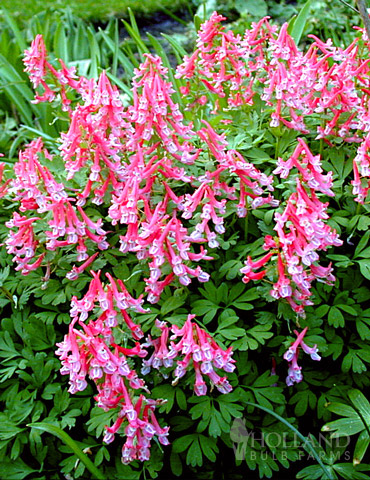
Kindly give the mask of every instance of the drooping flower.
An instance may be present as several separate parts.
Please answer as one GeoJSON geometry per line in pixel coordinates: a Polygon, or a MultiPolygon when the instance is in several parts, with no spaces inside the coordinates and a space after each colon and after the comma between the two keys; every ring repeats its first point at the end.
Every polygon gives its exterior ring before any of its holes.
{"type": "Polygon", "coordinates": [[[221,349],[211,336],[192,321],[195,315],[189,315],[184,325],[180,328],[174,325],[170,328],[163,322],[156,322],[156,325],[162,332],[160,337],[156,339],[148,338],[146,346],[154,346],[154,351],[149,359],[143,361],[143,366],[142,373],[148,373],[151,368],[160,369],[162,366],[166,368],[172,367],[176,360],[176,367],[174,372],[175,378],[172,385],[177,384],[180,378],[182,378],[191,367],[193,367],[196,375],[194,387],[194,391],[196,395],[205,395],[207,392],[207,386],[204,380],[204,376],[209,378],[211,385],[216,387],[222,393],[229,393],[232,389],[226,377],[221,377],[214,369],[224,370],[226,372],[232,372],[235,368],[231,346],[226,350],[221,349]],[[173,335],[169,337],[169,331],[172,331],[173,335]],[[177,343],[173,340],[180,338],[177,343]]]}
{"type": "Polygon", "coordinates": [[[293,330],[297,337],[296,339],[285,353],[283,357],[285,360],[289,362],[288,377],[287,375],[286,381],[287,385],[291,387],[294,383],[298,383],[303,380],[302,369],[298,364],[298,359],[300,347],[305,353],[310,355],[312,360],[319,361],[321,358],[318,353],[317,345],[310,347],[305,344],[303,340],[309,327],[305,327],[300,334],[297,330],[293,330]]]}

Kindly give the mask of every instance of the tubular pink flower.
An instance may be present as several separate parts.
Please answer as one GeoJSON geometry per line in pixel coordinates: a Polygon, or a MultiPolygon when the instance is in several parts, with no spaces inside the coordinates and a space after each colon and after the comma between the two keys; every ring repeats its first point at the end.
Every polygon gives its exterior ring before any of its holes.
{"type": "Polygon", "coordinates": [[[177,359],[177,365],[174,372],[175,378],[173,382],[173,386],[185,375],[187,370],[193,365],[196,377],[194,388],[196,395],[204,395],[208,390],[202,375],[208,376],[212,384],[222,393],[229,393],[232,388],[225,377],[220,377],[214,370],[214,368],[221,369],[228,372],[232,372],[235,367],[231,348],[224,350],[220,348],[211,336],[197,325],[191,321],[195,316],[190,314],[182,328],[173,325],[171,329],[173,333],[171,337],[170,348],[167,347],[169,329],[164,322],[161,323],[157,322],[157,326],[162,330],[161,338],[153,340],[150,336],[146,345],[154,347],[154,351],[149,360],[144,360],[142,372],[147,373],[153,368],[158,369],[171,367],[175,359],[182,356],[182,360],[177,359]],[[179,338],[181,339],[176,343],[172,340],[179,338]]]}
{"type": "Polygon", "coordinates": [[[303,376],[301,372],[302,368],[303,367],[299,367],[297,362],[299,353],[299,348],[300,346],[305,353],[310,355],[313,360],[318,361],[322,358],[317,353],[318,351],[317,346],[309,347],[303,342],[303,339],[307,333],[308,327],[305,327],[300,333],[294,329],[294,333],[296,334],[297,338],[285,353],[283,358],[289,362],[288,376],[286,380],[287,385],[291,387],[294,383],[298,383],[303,380],[303,376]]]}

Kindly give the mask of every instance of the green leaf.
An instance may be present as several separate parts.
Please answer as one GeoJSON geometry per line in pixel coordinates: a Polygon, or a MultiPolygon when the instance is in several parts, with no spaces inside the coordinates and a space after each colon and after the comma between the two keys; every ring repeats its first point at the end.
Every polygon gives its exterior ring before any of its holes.
{"type": "Polygon", "coordinates": [[[342,304],[336,304],[335,306],[345,312],[351,314],[349,315],[357,316],[358,314],[357,310],[356,310],[352,307],[350,305],[342,304]]]}
{"type": "Polygon", "coordinates": [[[368,216],[362,215],[361,215],[358,222],[357,228],[361,231],[367,231],[369,227],[370,223],[370,219],[368,216]]]}
{"type": "Polygon", "coordinates": [[[362,393],[362,392],[357,389],[353,389],[348,392],[348,396],[351,401],[353,405],[359,413],[369,431],[370,431],[370,404],[366,397],[362,393]]]}
{"type": "Polygon", "coordinates": [[[362,236],[357,246],[354,254],[354,258],[357,258],[362,251],[366,246],[369,240],[370,234],[370,230],[369,230],[362,236]]]}
{"type": "Polygon", "coordinates": [[[353,464],[355,465],[359,464],[362,460],[370,444],[370,437],[368,431],[363,431],[359,436],[356,443],[353,455],[353,464]]]}
{"type": "Polygon", "coordinates": [[[199,15],[194,15],[193,19],[195,31],[199,31],[200,27],[203,22],[203,21],[199,15]]]}
{"type": "Polygon", "coordinates": [[[194,467],[199,466],[200,468],[203,464],[203,461],[202,450],[201,450],[198,438],[195,438],[190,446],[189,451],[188,449],[186,460],[187,464],[192,466],[194,467]]]}
{"type": "Polygon", "coordinates": [[[356,327],[359,334],[362,340],[370,340],[370,329],[363,321],[359,320],[360,321],[356,321],[356,327]]]}
{"type": "MultiPolygon", "coordinates": [[[[296,476],[297,479],[313,480],[317,480],[321,478],[323,479],[327,478],[322,476],[322,470],[319,465],[310,465],[310,466],[303,468],[296,476]]],[[[331,477],[334,478],[336,477],[331,477]]]]}
{"type": "Polygon", "coordinates": [[[228,327],[230,328],[223,328],[219,330],[218,331],[219,334],[228,340],[235,340],[240,337],[245,335],[245,329],[237,327],[231,327],[233,328],[228,327]]]}
{"type": "Polygon", "coordinates": [[[165,300],[161,307],[161,308],[160,312],[163,316],[168,314],[168,313],[177,309],[183,305],[184,305],[187,295],[183,295],[179,297],[173,296],[165,300]]]}
{"type": "Polygon", "coordinates": [[[216,454],[219,451],[216,444],[215,440],[211,438],[207,437],[203,435],[199,435],[199,439],[201,447],[203,453],[211,462],[215,462],[216,460],[216,454]]]}
{"type": "Polygon", "coordinates": [[[285,419],[272,410],[254,403],[246,401],[246,404],[253,406],[262,410],[268,413],[276,418],[291,430],[292,430],[299,439],[303,442],[302,446],[308,453],[314,457],[320,466],[324,474],[327,476],[328,480],[335,480],[335,478],[322,461],[319,454],[315,449],[312,443],[308,437],[304,437],[298,430],[285,419]]]}
{"type": "Polygon", "coordinates": [[[358,265],[359,263],[361,273],[365,278],[370,280],[370,260],[362,260],[358,261],[358,265]]]}
{"type": "Polygon", "coordinates": [[[312,0],[308,0],[303,7],[294,21],[289,25],[288,32],[294,40],[297,45],[299,44],[304,28],[309,17],[312,0]]]}
{"type": "Polygon", "coordinates": [[[270,331],[271,327],[271,325],[267,324],[264,325],[257,325],[247,331],[247,334],[253,336],[260,344],[264,345],[266,340],[272,337],[274,333],[270,331]]]}
{"type": "Polygon", "coordinates": [[[328,316],[328,321],[329,325],[332,325],[337,328],[340,327],[344,327],[345,322],[344,319],[343,315],[339,309],[335,306],[334,306],[330,308],[328,316]]]}
{"type": "Polygon", "coordinates": [[[366,247],[368,248],[364,248],[361,252],[358,253],[357,257],[363,258],[367,259],[370,258],[370,247],[366,247]]]}
{"type": "MultiPolygon", "coordinates": [[[[361,373],[367,370],[366,366],[365,365],[359,357],[363,357],[362,351],[363,352],[365,351],[361,350],[357,350],[349,349],[349,350],[348,354],[344,357],[342,364],[342,368],[343,372],[347,372],[352,368],[353,372],[357,373],[361,373]]],[[[365,357],[365,361],[369,361],[366,359],[365,357]]]]}
{"type": "Polygon", "coordinates": [[[37,472],[37,470],[33,469],[26,464],[19,458],[18,458],[16,462],[12,462],[2,461],[1,464],[1,470],[4,475],[3,479],[10,480],[22,480],[33,472],[37,472]]]}
{"type": "Polygon", "coordinates": [[[173,451],[176,453],[180,453],[186,450],[189,446],[194,440],[198,436],[195,434],[190,434],[179,438],[176,438],[173,443],[173,451]]]}
{"type": "Polygon", "coordinates": [[[205,300],[199,300],[195,301],[192,308],[192,312],[193,314],[201,316],[201,315],[205,315],[203,322],[206,324],[210,322],[216,315],[220,307],[214,303],[210,300],[203,299],[205,300]]]}
{"type": "MultiPolygon", "coordinates": [[[[241,261],[237,260],[230,260],[226,262],[220,267],[220,273],[224,275],[225,275],[226,279],[228,280],[232,280],[236,278],[239,274],[240,268],[244,267],[241,261]]],[[[244,287],[244,284],[240,286],[244,287]]]]}
{"type": "Polygon", "coordinates": [[[181,410],[186,410],[187,408],[187,403],[186,396],[182,389],[178,387],[176,389],[176,401],[181,410]]]}
{"type": "Polygon", "coordinates": [[[327,404],[327,409],[331,412],[335,413],[339,415],[351,418],[356,418],[357,414],[355,410],[350,406],[345,404],[334,402],[327,404]]]}
{"type": "Polygon", "coordinates": [[[183,470],[182,465],[181,459],[179,455],[173,451],[171,453],[170,459],[170,463],[171,469],[173,474],[177,476],[181,476],[183,470]]]}
{"type": "Polygon", "coordinates": [[[21,432],[25,430],[22,428],[17,427],[16,423],[8,418],[5,414],[1,413],[0,416],[0,440],[7,440],[12,438],[19,434],[21,432]]]}
{"type": "Polygon", "coordinates": [[[46,423],[40,422],[28,424],[27,426],[33,428],[50,433],[54,435],[64,442],[73,452],[86,467],[94,477],[99,480],[105,480],[105,476],[96,467],[87,456],[87,455],[83,453],[76,443],[68,434],[58,427],[54,425],[46,423]]]}
{"type": "Polygon", "coordinates": [[[91,418],[87,421],[88,431],[92,432],[96,430],[97,437],[101,436],[103,432],[105,427],[117,414],[117,409],[113,409],[107,412],[98,407],[94,407],[90,412],[91,418]]]}
{"type": "Polygon", "coordinates": [[[322,427],[322,431],[328,431],[333,432],[332,436],[338,437],[342,436],[353,435],[360,432],[364,430],[364,424],[359,416],[356,418],[351,417],[339,419],[328,423],[322,427]]]}
{"type": "Polygon", "coordinates": [[[9,332],[7,331],[6,330],[2,336],[0,336],[0,357],[4,358],[9,359],[20,356],[22,355],[16,350],[14,343],[9,332]]]}
{"type": "Polygon", "coordinates": [[[167,413],[172,409],[174,402],[176,390],[171,384],[162,384],[164,385],[159,385],[155,387],[152,391],[153,397],[157,399],[162,398],[166,400],[166,402],[161,408],[167,413]]]}

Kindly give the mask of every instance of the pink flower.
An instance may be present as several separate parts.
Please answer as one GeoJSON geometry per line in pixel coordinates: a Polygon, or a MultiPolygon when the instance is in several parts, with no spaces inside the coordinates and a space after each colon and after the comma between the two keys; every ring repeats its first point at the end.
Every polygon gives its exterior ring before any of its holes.
{"type": "Polygon", "coordinates": [[[190,314],[183,327],[180,328],[175,325],[171,327],[173,334],[170,338],[171,341],[168,349],[168,343],[169,329],[164,322],[156,322],[157,327],[161,329],[162,333],[160,338],[154,340],[149,336],[146,346],[154,346],[154,351],[149,360],[143,360],[143,366],[142,373],[148,373],[152,367],[158,369],[162,367],[168,368],[172,367],[174,360],[177,359],[177,365],[174,372],[175,380],[172,382],[174,386],[185,374],[192,363],[195,371],[196,377],[194,388],[196,395],[203,395],[207,393],[207,388],[203,375],[208,376],[212,384],[222,393],[229,393],[232,389],[226,377],[220,377],[214,369],[222,369],[227,372],[232,372],[235,368],[235,361],[231,358],[232,352],[231,347],[226,350],[222,350],[210,335],[202,329],[196,324],[191,321],[195,316],[190,314]],[[176,344],[173,340],[179,337],[181,338],[176,344]],[[178,359],[179,355],[183,357],[182,360],[178,359]]]}
{"type": "Polygon", "coordinates": [[[287,385],[291,387],[294,383],[298,383],[303,380],[303,376],[301,372],[302,368],[297,363],[299,352],[299,347],[301,347],[304,352],[310,355],[313,360],[318,361],[322,358],[318,354],[318,350],[316,345],[309,347],[302,341],[307,332],[308,327],[307,327],[299,333],[295,329],[294,332],[297,337],[293,343],[285,353],[283,358],[288,361],[289,365],[288,376],[286,380],[287,385]]]}

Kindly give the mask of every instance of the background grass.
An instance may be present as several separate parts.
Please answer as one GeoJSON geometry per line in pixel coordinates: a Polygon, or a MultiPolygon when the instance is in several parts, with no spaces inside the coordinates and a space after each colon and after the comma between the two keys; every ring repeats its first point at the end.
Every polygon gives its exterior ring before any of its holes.
{"type": "Polygon", "coordinates": [[[112,16],[119,16],[128,17],[128,8],[131,8],[138,16],[149,16],[156,12],[165,10],[176,11],[184,7],[191,2],[184,0],[106,0],[98,2],[95,0],[35,0],[2,0],[0,6],[0,13],[2,7],[7,9],[13,15],[21,20],[27,20],[36,14],[47,10],[64,9],[69,6],[73,13],[84,19],[93,20],[104,20],[112,16]]]}

